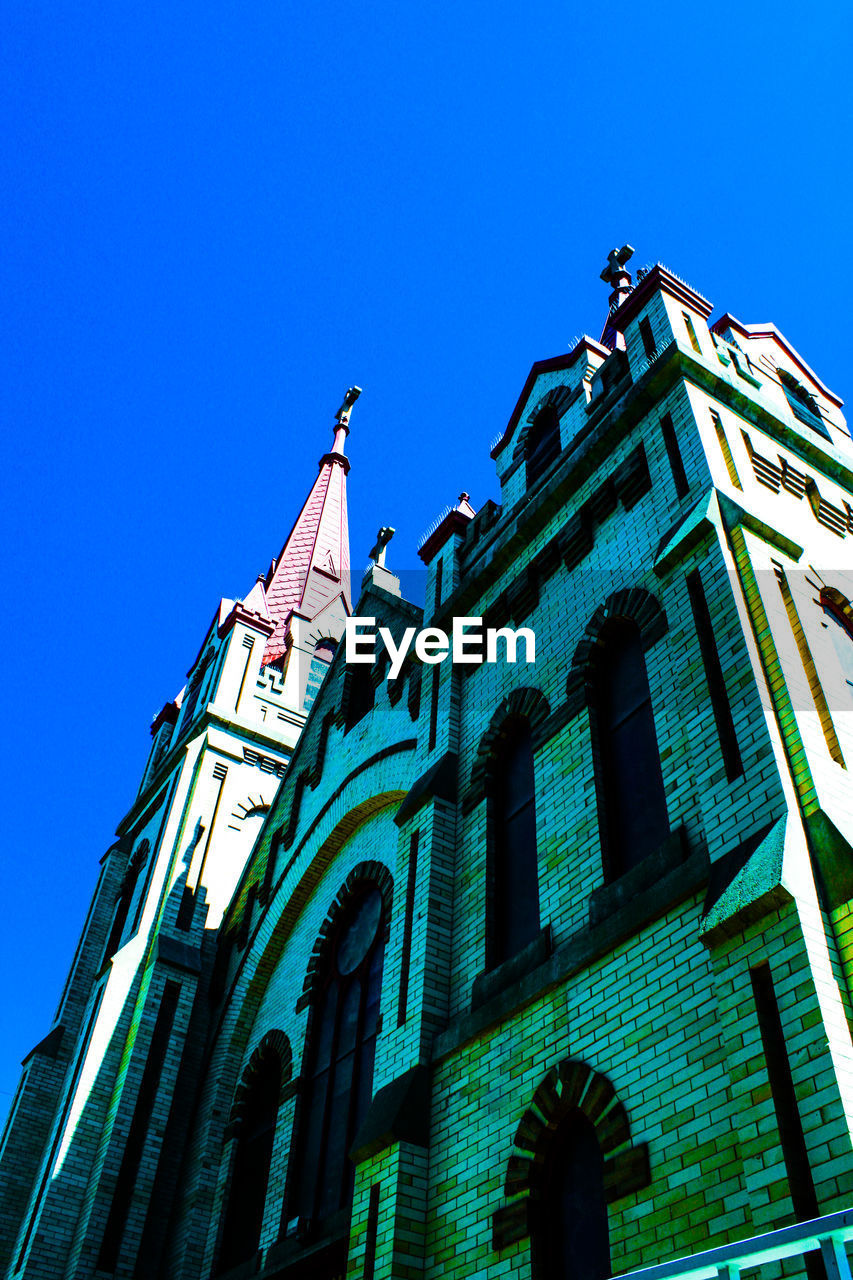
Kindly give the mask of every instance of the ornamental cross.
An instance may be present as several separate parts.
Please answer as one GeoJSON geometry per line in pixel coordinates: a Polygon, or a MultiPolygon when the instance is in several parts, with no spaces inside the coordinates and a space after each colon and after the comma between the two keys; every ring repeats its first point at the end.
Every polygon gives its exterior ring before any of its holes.
{"type": "Polygon", "coordinates": [[[601,279],[615,288],[618,278],[626,274],[626,265],[635,251],[630,245],[626,244],[620,249],[613,248],[608,255],[608,264],[600,274],[601,279]]]}
{"type": "Polygon", "coordinates": [[[376,543],[369,555],[369,559],[375,563],[378,567],[385,567],[385,561],[387,545],[395,533],[394,527],[381,527],[378,532],[376,543]]]}
{"type": "Polygon", "coordinates": [[[355,402],[361,394],[361,388],[354,386],[347,389],[343,402],[336,415],[336,420],[340,423],[348,423],[351,409],[355,402]]]}

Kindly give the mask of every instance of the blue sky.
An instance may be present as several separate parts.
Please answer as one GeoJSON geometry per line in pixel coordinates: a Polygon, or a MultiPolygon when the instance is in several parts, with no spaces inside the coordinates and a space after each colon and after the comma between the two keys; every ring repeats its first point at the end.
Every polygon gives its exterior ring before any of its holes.
{"type": "Polygon", "coordinates": [[[0,936],[0,1113],[16,1087],[19,1060],[49,1028],[101,857],[136,791],[153,713],[179,689],[221,595],[243,595],[280,546],[330,441],[333,413],[351,382],[365,389],[353,415],[349,493],[353,564],[363,565],[379,524],[397,526],[388,563],[412,568],[419,536],[444,504],[467,488],[475,505],[498,495],[488,446],[506,423],[532,361],[564,351],[579,332],[600,333],[608,292],[598,277],[610,247],[631,241],[637,265],[660,259],[744,322],[773,320],[833,389],[850,394],[850,358],[842,312],[850,218],[849,90],[850,10],[834,4],[754,6],[490,4],[459,0],[453,7],[200,3],[119,6],[15,0],[6,9],[0,72],[3,302],[2,555],[6,608],[0,643],[8,706],[0,773],[5,834],[0,873],[6,925],[0,936]]]}

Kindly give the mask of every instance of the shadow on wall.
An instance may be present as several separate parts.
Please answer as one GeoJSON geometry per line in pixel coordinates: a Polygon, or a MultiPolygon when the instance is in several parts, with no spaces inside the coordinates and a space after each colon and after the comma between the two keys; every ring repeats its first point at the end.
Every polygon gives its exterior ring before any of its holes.
{"type": "Polygon", "coordinates": [[[113,960],[104,965],[93,985],[87,1014],[61,1090],[60,1119],[51,1126],[49,1152],[42,1161],[12,1253],[13,1275],[64,1275],[72,1262],[74,1273],[156,1274],[167,1226],[169,1193],[179,1166],[182,1140],[190,1120],[192,1083],[200,1070],[209,1019],[207,993],[216,947],[216,935],[205,930],[206,894],[186,889],[184,875],[175,884],[164,907],[160,927],[141,960],[101,1058],[101,1063],[63,1150],[63,1142],[87,1053],[94,1037],[113,960]]]}

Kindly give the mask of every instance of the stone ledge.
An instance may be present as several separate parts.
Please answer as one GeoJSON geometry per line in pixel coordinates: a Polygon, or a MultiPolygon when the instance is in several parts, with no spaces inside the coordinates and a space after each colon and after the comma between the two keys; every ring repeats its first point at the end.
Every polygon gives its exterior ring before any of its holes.
{"type": "MultiPolygon", "coordinates": [[[[224,1272],[215,1272],[215,1280],[245,1280],[258,1274],[260,1267],[260,1251],[257,1251],[252,1257],[230,1268],[224,1272]]],[[[107,1273],[96,1273],[97,1276],[104,1275],[114,1276],[112,1271],[107,1273]]]]}
{"type": "Polygon", "coordinates": [[[302,1224],[304,1234],[282,1237],[270,1246],[266,1253],[260,1275],[266,1280],[307,1280],[318,1274],[332,1273],[337,1262],[341,1273],[345,1270],[350,1228],[350,1209],[346,1208],[324,1219],[302,1224]]]}
{"type": "Polygon", "coordinates": [[[591,895],[589,903],[589,924],[594,927],[626,906],[638,895],[648,890],[687,858],[687,851],[684,827],[675,829],[657,849],[617,879],[596,889],[591,895]]]}
{"type": "Polygon", "coordinates": [[[401,804],[394,819],[395,823],[400,827],[433,797],[455,804],[457,796],[457,757],[455,753],[448,751],[422,775],[415,782],[401,804]]]}
{"type": "Polygon", "coordinates": [[[398,1142],[405,1142],[425,1148],[429,1145],[430,1096],[430,1068],[425,1065],[417,1065],[377,1091],[373,1099],[350,1152],[350,1157],[356,1165],[398,1142]]]}
{"type": "Polygon", "coordinates": [[[505,1020],[572,975],[584,969],[687,897],[694,895],[708,882],[709,862],[707,851],[703,849],[692,854],[663,877],[596,925],[579,932],[555,950],[549,958],[512,987],[505,990],[474,1011],[456,1017],[433,1041],[432,1060],[439,1061],[496,1024],[505,1020]]]}
{"type": "Polygon", "coordinates": [[[64,1024],[57,1024],[43,1039],[32,1048],[22,1061],[21,1065],[26,1066],[34,1056],[38,1055],[50,1059],[54,1059],[58,1057],[60,1047],[64,1034],[64,1024]]]}
{"type": "Polygon", "coordinates": [[[199,974],[201,970],[201,948],[170,936],[163,932],[159,932],[157,939],[156,948],[152,951],[151,962],[158,961],[165,963],[179,970],[193,974],[199,974]]]}
{"type": "Polygon", "coordinates": [[[504,990],[515,987],[518,981],[544,963],[550,955],[553,949],[551,925],[546,925],[532,940],[516,954],[493,969],[483,972],[475,979],[472,990],[471,1007],[472,1012],[499,996],[504,990]]]}

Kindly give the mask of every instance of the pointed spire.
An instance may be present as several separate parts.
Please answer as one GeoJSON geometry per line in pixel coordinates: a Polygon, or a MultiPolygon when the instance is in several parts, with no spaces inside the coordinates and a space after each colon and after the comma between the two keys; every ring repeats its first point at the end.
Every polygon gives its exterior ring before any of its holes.
{"type": "Polygon", "coordinates": [[[291,616],[295,613],[312,620],[337,597],[341,596],[346,613],[351,614],[349,538],[345,479],[351,466],[344,450],[352,407],[361,392],[359,387],[350,387],[336,415],[332,448],[320,459],[318,476],[279,556],[272,562],[264,593],[267,608],[276,628],[267,642],[263,659],[264,666],[287,651],[291,616]]]}

